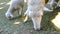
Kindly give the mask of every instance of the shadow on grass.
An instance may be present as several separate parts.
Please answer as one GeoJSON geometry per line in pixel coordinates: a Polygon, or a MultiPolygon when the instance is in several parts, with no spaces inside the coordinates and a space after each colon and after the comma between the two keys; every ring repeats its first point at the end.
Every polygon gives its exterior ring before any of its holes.
{"type": "Polygon", "coordinates": [[[44,14],[41,25],[42,25],[42,29],[45,30],[54,30],[52,31],[56,30],[53,23],[50,21],[55,18],[55,17],[58,13],[59,11],[60,13],[60,8],[57,7],[56,10],[55,8],[53,12],[44,12],[44,14]]]}

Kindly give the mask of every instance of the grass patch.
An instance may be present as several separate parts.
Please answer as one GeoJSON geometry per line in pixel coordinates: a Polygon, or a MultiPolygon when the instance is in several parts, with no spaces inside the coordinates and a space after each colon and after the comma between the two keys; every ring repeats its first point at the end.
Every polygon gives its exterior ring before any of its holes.
{"type": "MultiPolygon", "coordinates": [[[[0,12],[0,32],[1,30],[0,34],[20,34],[24,33],[29,34],[60,34],[60,31],[56,30],[56,27],[55,29],[53,22],[52,24],[51,20],[54,19],[57,14],[60,10],[59,8],[53,10],[55,11],[51,12],[44,12],[44,14],[41,25],[42,25],[42,30],[38,32],[39,31],[35,31],[32,29],[33,25],[32,21],[31,20],[27,20],[29,21],[25,24],[26,25],[22,24],[22,20],[23,19],[19,18],[12,20],[10,20],[6,19],[5,14],[5,13],[7,10],[9,6],[9,5],[6,4],[11,0],[0,0],[0,3],[3,3],[1,4],[0,5],[0,9],[1,7],[0,12]],[[18,22],[20,24],[13,24],[17,22],[18,22]],[[2,7],[4,8],[1,8],[2,7]]],[[[24,13],[26,9],[26,6],[23,10],[24,13]]],[[[19,14],[15,15],[16,16],[19,14]]]]}

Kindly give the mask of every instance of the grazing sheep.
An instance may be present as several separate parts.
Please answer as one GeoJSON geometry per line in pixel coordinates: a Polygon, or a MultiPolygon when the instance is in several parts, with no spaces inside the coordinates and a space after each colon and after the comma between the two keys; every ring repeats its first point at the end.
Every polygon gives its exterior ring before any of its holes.
{"type": "MultiPolygon", "coordinates": [[[[26,12],[25,13],[26,17],[24,21],[25,23],[29,17],[32,19],[34,26],[35,31],[36,30],[40,30],[41,24],[40,25],[43,14],[44,11],[51,11],[53,10],[49,10],[49,9],[45,7],[45,0],[28,0],[27,3],[28,7],[26,12]]],[[[24,0],[11,0],[11,3],[9,7],[7,12],[5,14],[8,19],[12,19],[14,17],[13,14],[15,11],[18,11],[21,16],[21,12],[23,8],[24,4],[24,0]]]]}
{"type": "Polygon", "coordinates": [[[28,7],[25,13],[26,17],[24,21],[25,22],[29,19],[27,18],[31,18],[33,22],[34,28],[36,30],[40,30],[41,26],[41,21],[43,14],[44,11],[53,11],[48,9],[49,8],[44,7],[45,3],[45,0],[28,0],[28,1],[27,3],[28,7]]]}
{"type": "Polygon", "coordinates": [[[59,6],[60,8],[60,0],[59,0],[57,4],[57,6],[59,6]]]}
{"type": "Polygon", "coordinates": [[[11,0],[10,6],[9,7],[6,13],[5,14],[8,19],[12,19],[14,17],[13,14],[15,11],[18,11],[21,16],[21,12],[23,8],[24,4],[24,0],[11,0]]]}
{"type": "Polygon", "coordinates": [[[60,7],[60,0],[49,0],[47,4],[50,5],[50,8],[53,9],[57,7],[60,7]]]}

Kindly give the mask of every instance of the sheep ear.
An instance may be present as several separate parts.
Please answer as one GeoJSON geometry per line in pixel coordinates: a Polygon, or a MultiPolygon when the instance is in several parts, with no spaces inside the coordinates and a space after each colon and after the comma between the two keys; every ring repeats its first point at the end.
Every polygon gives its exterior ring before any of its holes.
{"type": "Polygon", "coordinates": [[[52,11],[53,11],[53,10],[46,8],[48,7],[43,7],[44,12],[45,11],[49,11],[47,12],[52,11]]]}

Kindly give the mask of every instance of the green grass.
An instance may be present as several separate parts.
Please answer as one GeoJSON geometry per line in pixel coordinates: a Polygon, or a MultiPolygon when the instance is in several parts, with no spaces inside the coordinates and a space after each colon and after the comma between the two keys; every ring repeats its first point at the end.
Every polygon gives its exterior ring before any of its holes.
{"type": "MultiPolygon", "coordinates": [[[[6,4],[11,0],[0,0],[0,3],[5,3],[1,5],[0,4],[0,8],[2,7],[4,8],[0,9],[0,30],[0,34],[25,34],[23,33],[28,34],[60,34],[60,31],[56,29],[54,25],[51,21],[57,14],[60,10],[60,9],[57,8],[56,10],[55,8],[53,12],[44,12],[44,14],[41,25],[42,30],[40,31],[35,31],[32,29],[33,25],[32,21],[31,20],[27,20],[29,21],[25,24],[22,24],[22,20],[23,20],[21,16],[21,18],[17,18],[13,20],[10,20],[6,19],[5,14],[5,13],[7,10],[9,6],[9,5],[6,4]],[[17,24],[13,24],[16,22],[20,22],[20,23],[16,25],[17,24]]],[[[16,12],[14,16],[18,16],[18,14],[16,12]]],[[[26,7],[25,7],[23,13],[26,9],[26,7]]]]}

